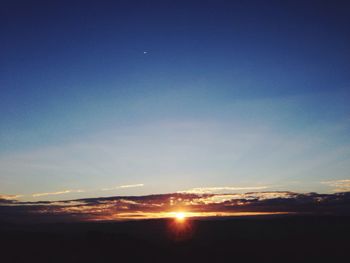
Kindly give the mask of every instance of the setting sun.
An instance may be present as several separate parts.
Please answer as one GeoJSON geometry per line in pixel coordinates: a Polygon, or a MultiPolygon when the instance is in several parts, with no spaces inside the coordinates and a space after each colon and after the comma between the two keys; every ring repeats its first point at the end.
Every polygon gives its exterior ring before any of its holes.
{"type": "Polygon", "coordinates": [[[184,212],[178,212],[174,214],[176,215],[175,216],[176,220],[180,222],[184,221],[186,216],[184,212]]]}

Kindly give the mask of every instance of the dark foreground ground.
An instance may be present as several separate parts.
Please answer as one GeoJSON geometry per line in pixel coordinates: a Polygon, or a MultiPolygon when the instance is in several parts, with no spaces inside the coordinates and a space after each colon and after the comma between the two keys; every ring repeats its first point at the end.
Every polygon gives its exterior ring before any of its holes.
{"type": "Polygon", "coordinates": [[[279,216],[275,217],[237,218],[219,220],[188,220],[183,224],[176,223],[172,220],[149,220],[113,223],[88,223],[42,224],[19,225],[4,223],[0,224],[0,262],[8,263],[17,262],[87,262],[172,262],[309,262],[325,260],[329,262],[348,262],[350,250],[350,217],[322,216],[279,216]]]}

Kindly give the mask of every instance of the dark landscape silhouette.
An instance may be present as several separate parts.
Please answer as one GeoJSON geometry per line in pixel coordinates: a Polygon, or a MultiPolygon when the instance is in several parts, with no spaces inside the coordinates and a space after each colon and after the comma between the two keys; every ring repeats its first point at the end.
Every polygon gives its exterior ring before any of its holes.
{"type": "Polygon", "coordinates": [[[118,197],[96,198],[57,202],[22,202],[2,200],[0,207],[0,228],[1,256],[6,262],[150,262],[226,262],[308,262],[312,260],[328,260],[332,262],[340,262],[342,258],[347,256],[347,247],[350,241],[350,193],[326,194],[298,194],[290,192],[263,192],[243,194],[227,195],[225,197],[237,198],[219,203],[207,203],[215,195],[173,194],[132,197],[118,197]],[[173,199],[182,200],[172,206],[174,212],[181,208],[184,211],[218,211],[216,216],[187,217],[178,221],[177,216],[160,219],[131,218],[102,219],[107,215],[118,212],[118,205],[124,204],[124,210],[138,211],[142,209],[148,216],[151,212],[162,213],[159,209],[154,210],[155,204],[166,203],[173,199]],[[283,211],[289,213],[231,216],[220,216],[220,212],[229,211],[234,212],[266,212],[283,211]],[[99,205],[114,204],[103,210],[99,209],[99,205]],[[202,202],[193,202],[197,200],[206,200],[206,205],[202,202]],[[83,206],[85,210],[79,210],[79,206],[83,206]],[[125,204],[131,206],[126,209],[125,204]],[[70,210],[63,209],[70,206],[70,210]]]}

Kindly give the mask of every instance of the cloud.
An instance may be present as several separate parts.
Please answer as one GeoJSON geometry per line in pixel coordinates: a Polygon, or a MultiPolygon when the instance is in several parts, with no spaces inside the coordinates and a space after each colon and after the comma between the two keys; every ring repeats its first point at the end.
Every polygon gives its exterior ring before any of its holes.
{"type": "Polygon", "coordinates": [[[269,187],[267,186],[250,186],[248,187],[203,187],[193,188],[188,190],[182,191],[178,191],[178,193],[186,193],[199,194],[216,193],[225,191],[227,192],[247,190],[261,190],[266,189],[269,187]]]}
{"type": "Polygon", "coordinates": [[[36,193],[32,194],[32,197],[39,197],[53,195],[59,195],[71,193],[81,193],[86,191],[82,190],[61,190],[63,191],[50,192],[40,193],[36,193]]]}
{"type": "Polygon", "coordinates": [[[127,188],[143,187],[145,185],[143,184],[132,184],[128,185],[123,185],[110,188],[106,188],[100,189],[103,191],[108,191],[120,189],[127,188]]]}
{"type": "Polygon", "coordinates": [[[331,187],[333,187],[333,191],[336,192],[343,192],[350,191],[350,179],[345,179],[341,180],[338,180],[324,181],[320,183],[325,184],[331,187]]]}
{"type": "Polygon", "coordinates": [[[182,193],[164,194],[144,196],[122,196],[93,198],[65,201],[57,201],[53,202],[47,201],[33,202],[3,201],[0,206],[0,221],[6,220],[12,222],[38,222],[79,221],[124,220],[150,218],[162,218],[167,217],[180,209],[185,212],[189,216],[197,217],[208,216],[228,216],[301,213],[316,214],[350,215],[350,192],[346,193],[323,194],[311,193],[302,194],[298,193],[277,191],[269,192],[254,192],[239,194],[194,194],[182,193]]]}
{"type": "MultiPolygon", "coordinates": [[[[68,190],[63,190],[52,192],[46,192],[34,193],[30,195],[33,198],[62,195],[76,193],[94,192],[99,191],[99,190],[95,189],[91,190],[73,189],[66,189],[68,190]]],[[[122,185],[110,188],[106,188],[100,189],[102,191],[109,191],[119,189],[123,189],[139,187],[143,187],[145,185],[140,183],[136,184],[122,185]]],[[[23,195],[10,195],[0,194],[0,200],[4,200],[9,201],[18,200],[18,198],[25,196],[23,195]]]]}
{"type": "Polygon", "coordinates": [[[273,191],[271,192],[255,192],[239,194],[215,194],[207,195],[205,196],[194,200],[193,203],[204,204],[215,204],[228,203],[228,202],[235,205],[239,205],[244,202],[249,201],[249,202],[253,200],[258,201],[278,199],[282,199],[295,198],[299,195],[291,192],[279,191],[273,191]]]}
{"type": "Polygon", "coordinates": [[[119,187],[121,188],[126,188],[141,187],[145,185],[143,184],[134,184],[130,185],[123,185],[119,187]]]}
{"type": "Polygon", "coordinates": [[[23,196],[21,195],[8,195],[0,194],[0,199],[5,200],[16,200],[21,197],[23,196]]]}
{"type": "MultiPolygon", "coordinates": [[[[60,195],[74,193],[93,192],[99,191],[96,189],[92,190],[88,190],[74,189],[69,189],[67,190],[63,190],[54,192],[50,192],[36,193],[32,194],[31,196],[35,198],[40,197],[56,195],[60,195]]],[[[119,189],[129,188],[140,187],[144,186],[144,184],[132,184],[128,185],[122,185],[110,188],[105,188],[99,190],[103,191],[109,191],[119,189]]]]}

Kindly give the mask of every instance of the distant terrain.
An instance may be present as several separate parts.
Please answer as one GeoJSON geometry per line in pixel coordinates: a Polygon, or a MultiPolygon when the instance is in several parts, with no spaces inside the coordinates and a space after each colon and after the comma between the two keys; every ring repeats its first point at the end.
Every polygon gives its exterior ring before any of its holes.
{"type": "Polygon", "coordinates": [[[343,262],[348,256],[348,246],[350,242],[350,217],[342,216],[301,216],[281,216],[232,218],[223,220],[187,220],[187,227],[182,230],[177,230],[173,219],[131,221],[112,223],[75,223],[43,224],[0,224],[1,262],[50,262],[54,263],[103,262],[312,262],[316,261],[343,262]]]}

